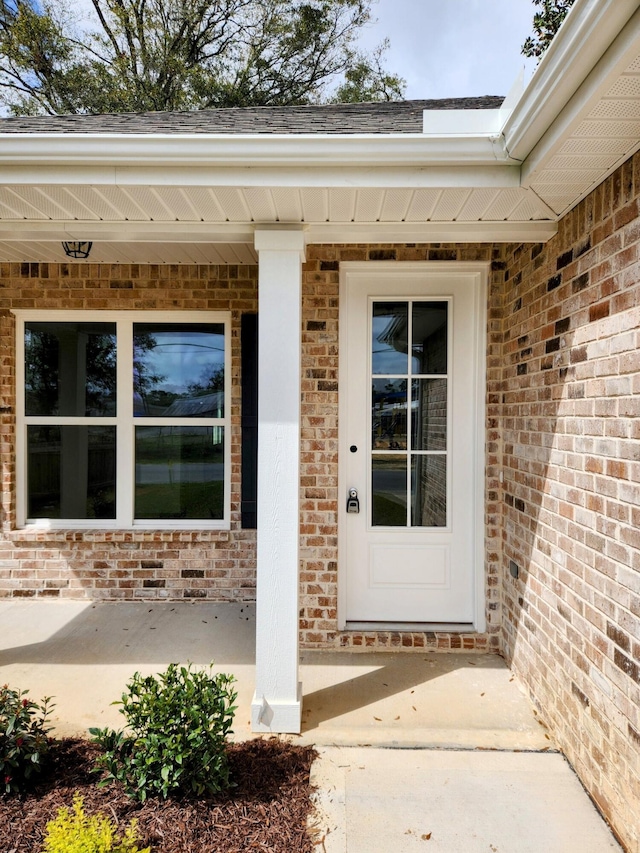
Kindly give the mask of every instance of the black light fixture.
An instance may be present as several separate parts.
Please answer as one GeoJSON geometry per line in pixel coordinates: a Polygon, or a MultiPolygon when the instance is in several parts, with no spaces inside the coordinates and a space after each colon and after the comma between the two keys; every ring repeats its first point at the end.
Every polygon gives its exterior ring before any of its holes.
{"type": "Polygon", "coordinates": [[[80,241],[68,241],[62,243],[65,254],[69,257],[76,259],[85,259],[89,256],[92,246],[92,242],[88,241],[84,242],[80,241]]]}

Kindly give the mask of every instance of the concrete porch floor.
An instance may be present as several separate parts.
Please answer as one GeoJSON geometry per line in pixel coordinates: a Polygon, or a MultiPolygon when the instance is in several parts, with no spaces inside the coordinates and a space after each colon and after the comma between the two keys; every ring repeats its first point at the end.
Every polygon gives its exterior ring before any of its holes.
{"type": "MultiPolygon", "coordinates": [[[[292,740],[317,745],[321,758],[316,762],[318,849],[331,853],[396,853],[425,849],[454,853],[494,850],[503,853],[597,853],[620,848],[567,763],[556,750],[510,671],[498,656],[472,653],[337,653],[303,652],[300,668],[304,694],[302,734],[292,740]]],[[[155,673],[173,661],[207,664],[213,659],[216,670],[234,674],[238,696],[234,738],[250,738],[249,722],[254,683],[255,606],[238,604],[110,602],[0,600],[0,681],[27,690],[36,701],[49,694],[57,703],[52,719],[56,736],[85,735],[89,726],[121,726],[122,719],[115,705],[133,671],[155,673]]]]}

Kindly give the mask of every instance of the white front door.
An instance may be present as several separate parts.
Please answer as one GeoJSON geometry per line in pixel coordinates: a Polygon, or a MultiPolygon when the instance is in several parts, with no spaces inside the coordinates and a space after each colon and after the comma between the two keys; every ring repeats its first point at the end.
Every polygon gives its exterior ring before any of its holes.
{"type": "Polygon", "coordinates": [[[486,267],[482,264],[345,264],[341,277],[340,464],[341,623],[350,627],[450,625],[483,628],[483,566],[480,528],[482,524],[486,267]],[[348,502],[349,491],[354,489],[357,497],[348,502]]]}

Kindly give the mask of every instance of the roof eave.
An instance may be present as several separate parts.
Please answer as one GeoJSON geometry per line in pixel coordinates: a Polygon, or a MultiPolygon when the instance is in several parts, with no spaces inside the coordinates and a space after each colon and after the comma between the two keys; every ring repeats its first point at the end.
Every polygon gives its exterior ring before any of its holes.
{"type": "Polygon", "coordinates": [[[42,133],[0,134],[0,165],[74,166],[161,165],[174,166],[219,165],[252,168],[274,166],[338,167],[343,166],[437,166],[518,165],[489,134],[468,135],[378,134],[130,134],[104,133],[86,134],[42,133]]]}
{"type": "Polygon", "coordinates": [[[526,89],[504,125],[503,134],[507,151],[517,161],[524,162],[562,112],[603,56],[638,10],[638,0],[577,0],[542,59],[526,89]]]}

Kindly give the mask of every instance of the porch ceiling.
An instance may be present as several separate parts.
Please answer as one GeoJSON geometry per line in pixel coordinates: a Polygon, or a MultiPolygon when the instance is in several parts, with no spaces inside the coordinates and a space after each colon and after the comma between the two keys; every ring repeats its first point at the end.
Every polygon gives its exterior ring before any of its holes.
{"type": "Polygon", "coordinates": [[[94,242],[89,259],[85,261],[73,261],[64,254],[61,241],[0,241],[0,262],[17,263],[31,262],[40,263],[69,263],[156,264],[219,265],[257,265],[257,254],[250,243],[195,243],[191,242],[179,243],[118,241],[119,242],[94,242]]]}
{"type": "Polygon", "coordinates": [[[548,239],[552,213],[531,191],[518,187],[356,187],[166,186],[7,184],[0,186],[0,261],[40,260],[52,262],[66,260],[60,244],[63,239],[93,239],[92,261],[171,263],[256,263],[257,257],[252,246],[254,225],[286,223],[306,227],[311,242],[415,240],[445,239],[444,225],[460,234],[459,239],[478,239],[477,234],[492,239],[526,239],[527,230],[522,223],[540,223],[542,229],[529,239],[548,239]]]}

